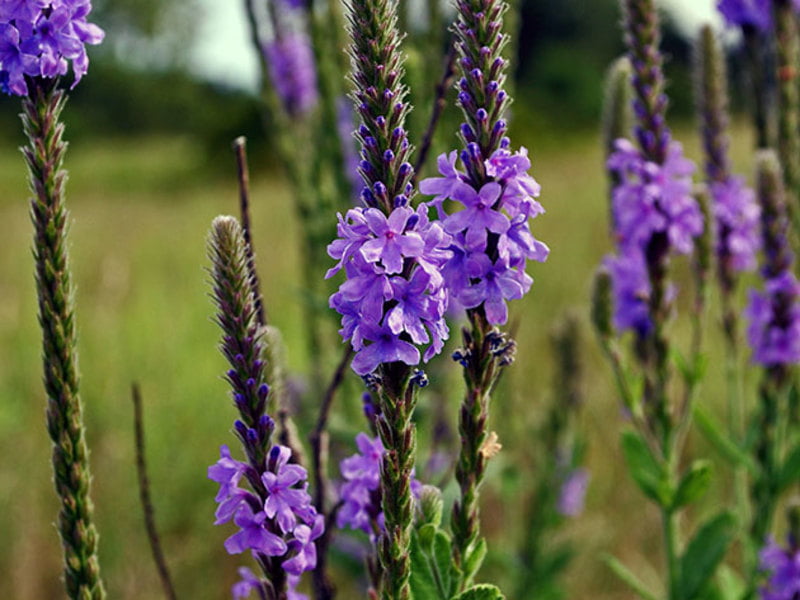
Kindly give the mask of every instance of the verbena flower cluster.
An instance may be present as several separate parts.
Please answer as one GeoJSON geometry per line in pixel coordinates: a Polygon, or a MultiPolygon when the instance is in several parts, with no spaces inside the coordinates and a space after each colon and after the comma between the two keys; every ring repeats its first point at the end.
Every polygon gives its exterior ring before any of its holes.
{"type": "MultiPolygon", "coordinates": [[[[428,208],[424,203],[415,210],[402,202],[387,217],[379,208],[355,208],[348,211],[345,217],[339,215],[338,238],[327,247],[329,255],[340,262],[327,272],[329,278],[343,268],[347,278],[330,300],[330,305],[342,315],[341,336],[350,340],[356,353],[351,366],[360,375],[369,374],[381,364],[398,361],[411,365],[420,363],[420,352],[416,345],[429,344],[422,357],[427,361],[441,350],[449,332],[443,316],[447,306],[447,296],[441,271],[449,256],[450,238],[439,224],[428,219],[428,208]]],[[[374,193],[379,196],[385,193],[385,189],[377,185],[374,193]]]]}
{"type": "MultiPolygon", "coordinates": [[[[381,531],[384,527],[384,520],[381,505],[380,478],[381,464],[385,449],[379,437],[370,438],[366,433],[359,433],[356,438],[358,452],[340,462],[340,470],[344,480],[340,492],[342,505],[337,514],[337,525],[340,529],[349,528],[355,530],[361,530],[373,537],[377,535],[376,527],[381,531]]],[[[412,477],[411,484],[412,493],[417,497],[422,487],[418,480],[412,477]]]]}
{"type": "Polygon", "coordinates": [[[792,600],[800,595],[800,552],[797,548],[783,549],[774,540],[770,540],[760,553],[760,567],[764,573],[769,575],[767,582],[760,590],[761,600],[792,600]]]}
{"type": "Polygon", "coordinates": [[[90,0],[4,0],[0,5],[0,88],[5,93],[23,96],[29,94],[25,76],[53,78],[67,74],[71,61],[75,85],[88,70],[88,56],[85,49],[85,44],[100,44],[105,33],[97,26],[88,22],[87,17],[92,8],[90,0]]]}
{"type": "Polygon", "coordinates": [[[613,189],[612,208],[619,255],[606,258],[606,264],[612,276],[615,300],[614,326],[620,331],[633,330],[644,336],[652,329],[649,312],[650,285],[645,252],[654,235],[664,234],[672,251],[679,254],[692,253],[694,238],[703,232],[703,215],[692,193],[692,174],[695,168],[692,162],[684,157],[682,147],[678,142],[670,142],[663,166],[645,159],[642,154],[629,140],[621,139],[615,143],[615,150],[608,159],[608,169],[618,177],[619,184],[613,189]]]}
{"type": "MultiPolygon", "coordinates": [[[[220,459],[208,469],[208,477],[220,485],[216,499],[218,505],[215,524],[222,524],[232,520],[240,529],[225,541],[225,547],[229,554],[238,554],[249,550],[257,560],[259,556],[285,558],[280,564],[295,583],[302,573],[315,568],[317,559],[315,541],[324,532],[324,517],[318,514],[307,491],[307,473],[303,467],[289,463],[291,452],[286,446],[274,445],[270,451],[264,472],[259,473],[252,465],[233,459],[228,447],[223,445],[220,450],[220,459]],[[250,489],[239,487],[243,480],[249,484],[250,489]]],[[[245,591],[262,584],[251,574],[234,587],[234,597],[246,597],[245,591]]],[[[237,431],[245,436],[249,434],[243,424],[237,422],[237,431]]]]}
{"type": "Polygon", "coordinates": [[[713,200],[713,211],[717,227],[716,236],[716,255],[729,266],[733,272],[753,271],[757,265],[757,253],[761,246],[759,221],[761,210],[756,200],[754,191],[746,186],[744,179],[738,176],[730,176],[724,181],[711,183],[710,189],[713,200]]]}
{"type": "MultiPolygon", "coordinates": [[[[451,256],[442,269],[449,294],[468,310],[483,305],[490,324],[504,324],[508,319],[507,301],[521,298],[531,288],[532,278],[525,272],[527,260],[545,261],[549,252],[548,246],[532,237],[528,220],[543,213],[544,209],[536,199],[540,194],[540,186],[528,173],[530,164],[525,147],[515,154],[507,150],[507,141],[483,165],[489,180],[478,189],[471,185],[468,175],[456,167],[457,152],[441,155],[437,161],[441,176],[423,180],[420,185],[421,192],[434,197],[430,204],[437,207],[445,231],[452,236],[451,256]],[[462,210],[449,214],[442,207],[447,199],[463,205],[462,210]]],[[[475,152],[476,148],[470,148],[463,153],[475,152]]]]}
{"type": "Polygon", "coordinates": [[[777,276],[765,279],[763,291],[751,290],[748,305],[745,312],[749,325],[747,330],[748,340],[753,352],[753,361],[763,365],[795,364],[800,362],[800,294],[800,285],[792,272],[787,271],[777,276]]]}
{"type": "MultiPolygon", "coordinates": [[[[772,12],[773,4],[773,0],[719,0],[717,7],[720,12],[729,26],[750,27],[763,31],[771,29],[773,21],[772,12]]],[[[795,10],[800,10],[800,0],[792,0],[792,4],[795,10]]]]}

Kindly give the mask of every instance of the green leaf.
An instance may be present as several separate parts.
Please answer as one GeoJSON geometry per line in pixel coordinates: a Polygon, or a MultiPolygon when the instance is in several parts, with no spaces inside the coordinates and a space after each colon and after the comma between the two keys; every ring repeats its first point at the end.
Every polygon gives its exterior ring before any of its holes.
{"type": "Polygon", "coordinates": [[[415,532],[412,536],[410,550],[411,572],[410,581],[411,593],[414,600],[447,600],[447,598],[441,594],[437,587],[428,556],[423,550],[418,536],[415,532]]]}
{"type": "Polygon", "coordinates": [[[480,568],[484,560],[487,553],[487,545],[484,538],[480,538],[478,542],[466,557],[463,564],[463,579],[466,584],[469,584],[480,568]]]}
{"type": "Polygon", "coordinates": [[[457,582],[452,565],[452,550],[450,537],[445,532],[438,530],[434,539],[433,550],[431,556],[431,566],[437,586],[444,598],[448,598],[454,593],[457,582]]]}
{"type": "Polygon", "coordinates": [[[717,567],[724,557],[728,547],[735,535],[736,521],[732,514],[728,512],[723,512],[705,523],[698,531],[687,547],[681,561],[681,576],[679,588],[679,597],[683,600],[694,600],[713,575],[717,567]]]}
{"type": "Polygon", "coordinates": [[[699,404],[695,404],[693,411],[694,420],[701,432],[709,443],[716,449],[718,453],[732,465],[736,467],[743,466],[752,474],[756,472],[757,468],[752,458],[724,433],[719,423],[699,404]]]}
{"type": "Polygon", "coordinates": [[[649,591],[633,572],[630,571],[627,567],[614,557],[606,554],[603,559],[609,568],[625,583],[644,600],[657,600],[657,596],[653,593],[649,591]]]}
{"type": "Polygon", "coordinates": [[[782,466],[778,475],[777,484],[779,493],[784,491],[789,488],[792,484],[800,480],[800,446],[795,446],[787,457],[782,466]]]}
{"type": "Polygon", "coordinates": [[[647,446],[640,436],[631,431],[627,431],[622,434],[622,448],[631,476],[646,496],[664,507],[670,507],[672,494],[667,483],[664,469],[655,459],[647,446]]]}
{"type": "Polygon", "coordinates": [[[437,530],[436,526],[432,524],[425,524],[417,529],[420,544],[424,552],[430,553],[437,530]]]}
{"type": "Polygon", "coordinates": [[[688,472],[684,476],[681,481],[672,503],[672,509],[674,510],[691,503],[697,500],[705,494],[710,486],[712,473],[712,465],[709,461],[703,460],[699,460],[694,462],[688,472]]]}
{"type": "Polygon", "coordinates": [[[493,585],[487,584],[479,584],[469,589],[454,597],[452,600],[505,600],[505,597],[500,590],[500,589],[493,585]]]}
{"type": "Polygon", "coordinates": [[[746,587],[741,577],[732,569],[723,563],[718,570],[718,578],[721,595],[724,600],[739,600],[744,597],[746,591],[746,587]]]}

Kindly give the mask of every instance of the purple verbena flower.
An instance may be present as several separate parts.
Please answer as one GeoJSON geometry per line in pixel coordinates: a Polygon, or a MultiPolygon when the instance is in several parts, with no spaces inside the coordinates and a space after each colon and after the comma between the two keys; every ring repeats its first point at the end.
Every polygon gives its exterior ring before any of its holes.
{"type": "Polygon", "coordinates": [[[760,590],[761,600],[792,600],[800,595],[800,550],[794,547],[787,549],[780,547],[774,540],[770,539],[759,555],[761,570],[769,576],[766,583],[760,590]]]}
{"type": "MultiPolygon", "coordinates": [[[[735,27],[751,27],[760,31],[769,31],[773,25],[772,9],[773,5],[772,0],[718,0],[717,8],[723,16],[728,26],[735,27]]],[[[800,11],[800,0],[792,0],[792,6],[796,11],[800,11]]]]}
{"type": "Polygon", "coordinates": [[[466,308],[483,307],[490,324],[504,324],[508,317],[506,301],[521,298],[530,288],[532,280],[525,272],[526,261],[532,259],[543,263],[550,252],[546,245],[534,238],[530,231],[528,220],[545,212],[536,198],[540,192],[540,185],[527,173],[530,163],[525,148],[514,154],[502,147],[486,161],[485,166],[488,181],[478,189],[470,184],[466,172],[459,171],[455,165],[455,154],[439,156],[440,177],[428,178],[420,183],[421,191],[435,196],[431,203],[437,204],[444,219],[444,230],[452,235],[451,256],[441,270],[451,297],[466,308]],[[448,215],[440,206],[446,198],[464,205],[463,209],[448,215]]]}
{"type": "MultiPolygon", "coordinates": [[[[337,527],[364,531],[372,537],[375,533],[375,528],[383,528],[383,517],[381,508],[380,473],[384,447],[379,437],[371,438],[364,433],[359,433],[356,438],[358,453],[341,461],[340,469],[344,482],[340,490],[342,506],[337,514],[337,527]]],[[[418,496],[421,489],[421,483],[412,476],[411,486],[413,495],[418,496]]]]}
{"type": "Polygon", "coordinates": [[[297,116],[306,114],[316,106],[318,97],[316,68],[310,39],[306,33],[301,31],[285,32],[264,46],[263,51],[268,64],[272,83],[286,111],[292,115],[297,116]]]}
{"type": "Polygon", "coordinates": [[[234,523],[241,529],[225,541],[225,547],[229,554],[237,554],[249,550],[269,556],[281,556],[286,552],[287,548],[286,542],[278,535],[267,529],[267,514],[263,511],[254,512],[249,503],[243,502],[239,507],[234,517],[234,523]]]}
{"type": "Polygon", "coordinates": [[[608,159],[608,168],[619,176],[620,182],[613,192],[613,209],[620,249],[625,252],[632,248],[644,249],[655,233],[667,234],[671,249],[680,254],[689,254],[693,248],[693,239],[703,232],[703,215],[692,193],[692,175],[695,165],[683,156],[682,145],[673,141],[669,146],[663,166],[647,160],[628,140],[621,139],[616,142],[616,150],[608,159]]]}
{"type": "Polygon", "coordinates": [[[276,520],[282,532],[286,533],[294,531],[297,524],[298,513],[305,514],[309,511],[311,500],[307,490],[307,471],[302,467],[295,464],[288,464],[291,452],[286,446],[273,446],[270,463],[273,470],[265,472],[261,477],[263,483],[267,491],[267,498],[265,504],[265,512],[268,517],[276,520]]]}
{"type": "Polygon", "coordinates": [[[749,302],[744,315],[750,320],[747,332],[749,344],[753,350],[753,361],[766,366],[785,365],[800,363],[800,303],[800,285],[792,272],[787,271],[777,277],[765,280],[764,292],[751,290],[749,302]]]}
{"type": "Polygon", "coordinates": [[[614,300],[614,327],[620,332],[633,329],[639,337],[645,337],[652,331],[653,325],[650,315],[649,307],[651,287],[644,258],[641,252],[632,252],[606,257],[604,263],[611,277],[614,300]]]}
{"type": "Polygon", "coordinates": [[[87,17],[92,8],[89,0],[4,0],[0,6],[0,80],[4,92],[21,96],[29,94],[25,76],[38,76],[46,78],[54,78],[67,74],[71,62],[74,78],[73,88],[88,70],[88,56],[85,49],[86,44],[97,45],[103,40],[104,32],[97,26],[88,22],[87,17]]]}
{"type": "Polygon", "coordinates": [[[263,583],[249,568],[241,567],[238,570],[239,575],[242,579],[233,585],[231,591],[233,600],[244,600],[250,597],[251,592],[255,590],[259,591],[263,590],[263,583]]]}
{"type": "Polygon", "coordinates": [[[557,503],[557,510],[562,516],[569,517],[576,517],[583,511],[586,493],[589,481],[589,474],[587,470],[582,468],[578,468],[571,471],[564,480],[561,486],[557,503]]]}
{"type": "Polygon", "coordinates": [[[745,185],[743,177],[729,177],[723,182],[715,182],[711,184],[711,193],[714,202],[713,211],[717,226],[716,245],[716,253],[720,260],[726,262],[732,270],[737,272],[754,270],[757,265],[757,253],[761,246],[759,221],[761,212],[753,191],[745,185]]]}

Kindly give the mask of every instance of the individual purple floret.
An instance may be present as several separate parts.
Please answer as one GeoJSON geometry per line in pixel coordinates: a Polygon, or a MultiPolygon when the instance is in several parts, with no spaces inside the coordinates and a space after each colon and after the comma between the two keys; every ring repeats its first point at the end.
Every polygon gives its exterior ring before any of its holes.
{"type": "Polygon", "coordinates": [[[286,111],[295,116],[306,114],[316,106],[318,99],[317,77],[311,41],[305,32],[287,32],[277,37],[263,47],[264,54],[269,67],[272,83],[286,111]]]}
{"type": "Polygon", "coordinates": [[[504,149],[496,151],[484,164],[485,172],[490,180],[478,189],[467,183],[469,177],[455,166],[456,154],[439,156],[438,163],[441,176],[421,181],[420,188],[423,193],[434,196],[431,204],[435,204],[443,217],[444,230],[453,236],[450,248],[452,255],[442,270],[449,294],[464,307],[470,309],[483,305],[489,324],[503,324],[508,320],[506,301],[520,298],[531,288],[532,280],[524,270],[528,259],[544,262],[549,252],[547,246],[533,237],[527,222],[545,211],[536,199],[540,192],[540,186],[528,173],[531,164],[523,147],[517,154],[504,149]],[[440,205],[447,198],[464,206],[461,210],[448,215],[440,205]]]}
{"type": "Polygon", "coordinates": [[[769,577],[766,583],[760,590],[761,600],[793,600],[800,595],[800,551],[796,548],[783,549],[774,540],[770,539],[759,555],[760,567],[769,577]]]}
{"type": "MultiPolygon", "coordinates": [[[[225,547],[230,554],[237,554],[249,550],[257,557],[276,557],[288,576],[298,578],[303,572],[311,570],[316,566],[316,551],[315,542],[324,532],[324,518],[317,514],[307,490],[307,474],[304,468],[290,463],[291,451],[286,447],[276,445],[271,449],[264,473],[258,474],[252,465],[233,459],[227,446],[221,447],[221,459],[208,469],[208,477],[221,486],[216,499],[219,504],[216,525],[232,520],[240,529],[226,540],[225,547]],[[244,478],[250,485],[247,490],[238,486],[244,478]],[[260,490],[257,494],[253,487],[254,480],[260,490]]],[[[260,589],[261,581],[245,569],[239,572],[244,578],[233,587],[233,598],[246,598],[252,589],[260,589]]]]}
{"type": "MultiPolygon", "coordinates": [[[[359,433],[356,438],[358,453],[342,460],[340,464],[340,471],[345,481],[340,490],[342,505],[337,515],[337,527],[364,531],[372,536],[376,534],[376,528],[383,528],[383,517],[381,508],[380,473],[384,447],[379,437],[372,438],[364,433],[359,433]]],[[[418,496],[422,486],[417,479],[412,477],[411,486],[413,495],[418,496]]]]}
{"type": "Polygon", "coordinates": [[[576,517],[583,511],[586,493],[588,488],[589,480],[589,473],[586,469],[578,468],[573,470],[567,475],[562,484],[559,495],[556,508],[561,515],[567,517],[576,517]]]}
{"type": "Polygon", "coordinates": [[[97,26],[88,22],[87,17],[92,8],[89,0],[6,0],[0,4],[0,88],[5,93],[23,96],[29,94],[25,76],[55,78],[67,74],[71,62],[75,86],[88,69],[88,56],[85,49],[86,44],[100,44],[105,33],[97,26]]]}
{"type": "Polygon", "coordinates": [[[742,177],[732,176],[723,182],[715,182],[711,184],[711,194],[714,200],[713,208],[715,220],[717,224],[716,253],[720,261],[725,261],[733,272],[753,271],[757,265],[757,253],[761,246],[759,221],[761,212],[752,189],[747,187],[742,177]]]}

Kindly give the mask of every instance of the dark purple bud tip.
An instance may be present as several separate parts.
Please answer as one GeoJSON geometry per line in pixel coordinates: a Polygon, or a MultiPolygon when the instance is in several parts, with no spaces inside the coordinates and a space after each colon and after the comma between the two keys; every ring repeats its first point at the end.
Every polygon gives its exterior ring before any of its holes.
{"type": "Polygon", "coordinates": [[[482,108],[479,108],[476,112],[476,117],[479,122],[484,123],[488,120],[488,114],[486,110],[482,108]]]}
{"type": "Polygon", "coordinates": [[[387,149],[383,154],[383,158],[384,162],[389,163],[393,162],[395,158],[395,154],[394,153],[391,149],[387,149]]]}
{"type": "Polygon", "coordinates": [[[369,148],[375,148],[378,146],[377,142],[375,138],[369,135],[368,135],[364,137],[364,145],[369,148]]]}
{"type": "Polygon", "coordinates": [[[397,127],[393,130],[392,135],[392,140],[395,142],[401,138],[405,138],[406,134],[406,131],[401,127],[397,127]]]}
{"type": "Polygon", "coordinates": [[[256,370],[260,370],[264,366],[264,362],[259,359],[257,359],[253,361],[253,369],[256,370]]]}
{"type": "MultiPolygon", "coordinates": [[[[409,203],[408,197],[402,194],[396,196],[393,200],[393,204],[394,208],[404,207],[408,205],[409,203]]],[[[407,227],[409,228],[412,226],[408,225],[407,227]]]]}
{"type": "Polygon", "coordinates": [[[259,397],[263,399],[264,398],[266,398],[269,393],[270,389],[269,385],[265,383],[263,383],[259,386],[258,393],[259,397]]]}
{"type": "Polygon", "coordinates": [[[499,84],[497,81],[493,80],[487,84],[486,88],[489,93],[493,93],[497,92],[500,88],[499,84]]]}
{"type": "Polygon", "coordinates": [[[416,226],[419,221],[419,215],[415,213],[408,220],[406,226],[406,231],[408,231],[412,230],[416,226]]]}
{"type": "Polygon", "coordinates": [[[466,79],[462,77],[459,81],[458,84],[459,88],[463,91],[467,91],[469,88],[468,83],[466,79]]]}
{"type": "Polygon", "coordinates": [[[363,138],[366,138],[370,134],[369,130],[365,125],[361,124],[359,127],[358,131],[359,135],[363,138]]]}
{"type": "Polygon", "coordinates": [[[362,160],[361,162],[360,160],[359,166],[363,172],[367,173],[371,173],[372,171],[372,166],[370,162],[366,160],[362,160]]]}
{"type": "Polygon", "coordinates": [[[505,120],[501,119],[497,121],[493,127],[493,132],[495,133],[499,133],[503,131],[507,128],[507,124],[505,120]]]}
{"type": "Polygon", "coordinates": [[[424,388],[429,384],[429,380],[427,374],[423,370],[419,369],[415,369],[413,374],[411,378],[411,383],[418,386],[420,388],[424,388]]]}
{"type": "Polygon", "coordinates": [[[395,94],[392,90],[388,89],[387,89],[383,91],[383,96],[385,100],[390,100],[394,98],[395,94]]]}
{"type": "Polygon", "coordinates": [[[370,189],[365,187],[361,192],[361,198],[363,203],[367,206],[371,207],[375,207],[377,204],[376,198],[370,189]]]}
{"type": "Polygon", "coordinates": [[[246,398],[243,394],[239,393],[233,393],[234,401],[238,407],[239,406],[246,405],[247,402],[246,398]]]}
{"type": "Polygon", "coordinates": [[[470,94],[466,91],[461,91],[458,95],[458,99],[462,106],[469,106],[472,102],[472,98],[470,94]]]}
{"type": "Polygon", "coordinates": [[[254,444],[255,444],[259,441],[259,437],[258,433],[255,429],[249,428],[247,432],[246,436],[249,443],[254,444]]]}
{"type": "Polygon", "coordinates": [[[386,123],[386,119],[382,116],[378,116],[375,121],[378,126],[382,128],[384,127],[386,123]]]}
{"type": "Polygon", "coordinates": [[[463,367],[467,368],[470,355],[470,352],[462,348],[460,348],[453,352],[452,359],[457,362],[463,367]]]}
{"type": "Polygon", "coordinates": [[[227,374],[228,378],[233,379],[234,379],[237,377],[237,373],[235,370],[231,369],[229,370],[228,370],[226,374],[227,374]]]}
{"type": "Polygon", "coordinates": [[[481,151],[479,145],[476,143],[469,143],[466,150],[471,160],[481,162],[482,160],[481,151]]]}
{"type": "Polygon", "coordinates": [[[481,70],[477,68],[470,70],[470,76],[477,81],[481,81],[483,78],[483,74],[481,70]]]}
{"type": "Polygon", "coordinates": [[[501,149],[506,149],[510,147],[511,141],[510,143],[510,138],[506,137],[505,137],[501,139],[500,145],[501,149]]]}
{"type": "Polygon", "coordinates": [[[362,380],[363,380],[367,388],[374,392],[375,392],[380,388],[381,380],[379,376],[373,373],[371,373],[366,375],[362,376],[362,380]]]}
{"type": "Polygon", "coordinates": [[[236,354],[234,358],[235,362],[243,364],[244,362],[244,356],[240,353],[238,354],[236,354]]]}
{"type": "Polygon", "coordinates": [[[272,433],[274,431],[275,425],[274,420],[268,415],[262,415],[260,418],[259,423],[262,430],[272,433]]]}
{"type": "Polygon", "coordinates": [[[253,378],[248,378],[246,382],[246,386],[249,388],[251,388],[255,387],[256,383],[255,379],[253,378]]]}
{"type": "Polygon", "coordinates": [[[247,436],[248,428],[241,420],[235,420],[234,427],[237,433],[243,438],[247,436]]]}
{"type": "Polygon", "coordinates": [[[376,181],[373,186],[373,191],[376,196],[380,198],[385,197],[387,193],[387,189],[384,183],[380,181],[376,181]]]}
{"type": "Polygon", "coordinates": [[[475,133],[468,123],[462,123],[460,129],[462,135],[467,142],[468,143],[473,142],[477,140],[475,133]]]}
{"type": "Polygon", "coordinates": [[[413,172],[413,167],[409,162],[405,162],[401,164],[398,170],[398,175],[403,178],[410,176],[413,172]]]}

